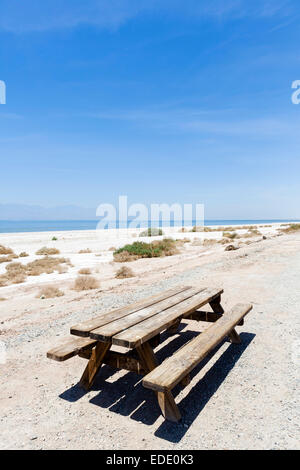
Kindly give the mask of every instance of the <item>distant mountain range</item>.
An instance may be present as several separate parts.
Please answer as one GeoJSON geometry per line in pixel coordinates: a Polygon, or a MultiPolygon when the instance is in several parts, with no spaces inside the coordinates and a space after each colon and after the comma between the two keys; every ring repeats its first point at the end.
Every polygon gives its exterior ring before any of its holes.
{"type": "Polygon", "coordinates": [[[85,208],[73,205],[60,206],[48,208],[36,205],[8,204],[0,204],[0,220],[96,220],[96,208],[85,208]]]}

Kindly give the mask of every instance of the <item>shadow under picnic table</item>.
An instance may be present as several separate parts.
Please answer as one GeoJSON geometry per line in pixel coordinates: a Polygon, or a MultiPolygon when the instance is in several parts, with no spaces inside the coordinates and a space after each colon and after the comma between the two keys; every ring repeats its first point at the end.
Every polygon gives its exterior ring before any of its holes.
{"type": "MultiPolygon", "coordinates": [[[[107,381],[107,376],[110,371],[111,380],[117,371],[105,365],[101,369],[101,373],[97,375],[94,385],[92,390],[99,390],[98,394],[89,401],[93,404],[105,408],[109,408],[109,410],[124,416],[129,416],[134,419],[148,425],[152,425],[161,414],[156,399],[155,394],[146,389],[142,385],[142,376],[129,372],[124,371],[122,376],[113,381],[107,381]],[[106,375],[106,380],[104,386],[103,383],[106,375]]],[[[158,361],[161,362],[170,355],[193,338],[198,335],[198,332],[190,331],[184,331],[177,336],[164,346],[163,342],[169,335],[163,334],[161,338],[161,348],[155,351],[158,361]]]]}
{"type": "MultiPolygon", "coordinates": [[[[180,423],[176,424],[169,421],[164,421],[155,432],[155,436],[175,443],[180,441],[198,416],[225,379],[255,337],[255,334],[243,332],[239,334],[242,340],[241,344],[230,344],[226,350],[206,373],[195,385],[189,392],[185,398],[178,403],[183,417],[180,423]]],[[[191,379],[204,367],[204,362],[207,363],[216,350],[214,350],[201,364],[192,371],[191,379]]],[[[177,386],[173,391],[175,398],[180,390],[177,386]]],[[[224,340],[217,349],[226,341],[224,340]]]]}
{"type": "MultiPolygon", "coordinates": [[[[92,404],[124,416],[129,416],[133,419],[147,425],[153,425],[161,415],[155,394],[142,386],[142,377],[134,373],[122,371],[122,374],[109,366],[103,365],[99,374],[98,374],[91,390],[100,392],[90,400],[92,404]]],[[[164,421],[155,432],[156,437],[173,442],[179,442],[197,417],[224,380],[254,338],[255,334],[245,333],[240,333],[242,344],[230,344],[226,350],[205,374],[179,403],[183,418],[179,423],[172,423],[168,421],[164,421]]],[[[168,343],[155,352],[160,363],[189,341],[199,334],[199,332],[189,330],[181,331],[186,325],[182,325],[179,330],[179,334],[168,343]]],[[[77,384],[59,396],[68,401],[75,402],[87,393],[77,384]]],[[[191,378],[198,374],[202,368],[206,365],[215,353],[227,340],[223,340],[192,372],[191,378]]],[[[173,393],[175,399],[181,390],[180,384],[174,388],[173,393]]],[[[161,336],[162,343],[168,336],[165,332],[161,336]]]]}

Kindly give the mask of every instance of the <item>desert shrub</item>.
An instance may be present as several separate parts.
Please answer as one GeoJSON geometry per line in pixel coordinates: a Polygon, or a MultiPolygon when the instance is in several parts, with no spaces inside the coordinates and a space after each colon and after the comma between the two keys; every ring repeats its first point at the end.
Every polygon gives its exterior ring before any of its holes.
{"type": "Polygon", "coordinates": [[[14,254],[13,250],[9,248],[2,245],[0,245],[0,255],[12,255],[14,254]]]}
{"type": "Polygon", "coordinates": [[[223,237],[225,238],[234,239],[238,237],[238,234],[236,232],[230,233],[232,232],[223,232],[223,237]]]}
{"type": "Polygon", "coordinates": [[[117,271],[115,277],[119,279],[129,278],[134,277],[134,274],[130,267],[124,266],[117,271]]]}
{"type": "Polygon", "coordinates": [[[131,254],[128,251],[124,250],[119,253],[115,252],[113,256],[114,256],[114,261],[122,263],[123,262],[128,262],[133,261],[139,258],[139,256],[131,254]]]}
{"type": "Polygon", "coordinates": [[[90,275],[92,273],[91,270],[92,269],[86,268],[81,268],[78,272],[78,274],[85,275],[90,275]]]}
{"type": "Polygon", "coordinates": [[[26,275],[24,274],[16,274],[16,275],[10,278],[9,280],[11,284],[19,284],[25,282],[26,278],[26,275]]]}
{"type": "Polygon", "coordinates": [[[300,224],[289,224],[286,229],[281,229],[282,232],[287,233],[292,233],[296,232],[300,230],[300,224]]]}
{"type": "Polygon", "coordinates": [[[26,267],[20,263],[13,262],[13,263],[8,264],[6,267],[6,272],[4,276],[5,276],[9,284],[16,284],[24,282],[26,279],[26,267]]]}
{"type": "Polygon", "coordinates": [[[223,245],[229,243],[231,240],[227,238],[222,238],[222,239],[218,241],[218,243],[223,245]]]}
{"type": "Polygon", "coordinates": [[[59,289],[56,287],[52,286],[48,286],[42,288],[37,296],[37,298],[45,299],[59,297],[64,295],[64,292],[63,292],[59,289]]]}
{"type": "Polygon", "coordinates": [[[163,230],[159,228],[153,228],[149,227],[148,229],[144,231],[139,234],[139,237],[145,237],[160,236],[164,235],[163,230]]]}
{"type": "Polygon", "coordinates": [[[51,248],[43,247],[37,251],[36,254],[37,255],[47,256],[48,255],[55,255],[60,253],[61,252],[57,249],[55,248],[51,248]]]}
{"type": "Polygon", "coordinates": [[[220,230],[220,228],[213,229],[213,228],[205,226],[194,226],[191,231],[192,232],[219,232],[220,230]]]}
{"type": "Polygon", "coordinates": [[[13,257],[11,256],[0,256],[0,263],[6,263],[12,261],[13,257]]]}
{"type": "Polygon", "coordinates": [[[9,272],[14,271],[22,272],[26,272],[26,267],[22,263],[16,262],[11,262],[13,263],[8,264],[5,269],[9,272]]]}
{"type": "Polygon", "coordinates": [[[6,273],[0,276],[0,286],[5,286],[11,284],[16,284],[24,282],[26,279],[26,266],[20,263],[14,262],[9,264],[8,264],[5,269],[6,269],[6,273]]]}
{"type": "Polygon", "coordinates": [[[79,251],[79,254],[83,254],[92,253],[92,251],[88,248],[84,249],[83,249],[79,251]]]}
{"type": "Polygon", "coordinates": [[[95,289],[99,287],[99,282],[94,277],[88,276],[78,276],[75,281],[74,285],[74,289],[78,291],[90,290],[95,289]]]}
{"type": "Polygon", "coordinates": [[[259,230],[255,229],[249,229],[247,233],[243,235],[242,234],[242,238],[251,238],[257,236],[262,235],[262,234],[259,230]]]}
{"type": "Polygon", "coordinates": [[[28,253],[25,252],[21,252],[19,255],[20,258],[24,257],[28,257],[29,256],[28,253]]]}
{"type": "Polygon", "coordinates": [[[155,241],[151,243],[139,242],[135,242],[132,244],[125,245],[124,247],[119,249],[114,252],[114,257],[115,261],[121,262],[130,261],[140,258],[148,258],[166,256],[170,256],[178,253],[179,252],[176,246],[176,242],[172,239],[167,239],[167,238],[159,241],[155,241]],[[123,256],[119,256],[119,255],[123,253],[123,256]]]}
{"type": "Polygon", "coordinates": [[[44,273],[49,274],[60,269],[60,264],[65,264],[70,265],[70,260],[65,258],[50,257],[46,256],[46,257],[39,259],[27,264],[26,267],[26,273],[30,276],[37,276],[44,273]]]}
{"type": "Polygon", "coordinates": [[[10,284],[10,281],[8,277],[4,274],[3,274],[1,275],[0,276],[0,287],[2,287],[6,286],[10,284]]]}

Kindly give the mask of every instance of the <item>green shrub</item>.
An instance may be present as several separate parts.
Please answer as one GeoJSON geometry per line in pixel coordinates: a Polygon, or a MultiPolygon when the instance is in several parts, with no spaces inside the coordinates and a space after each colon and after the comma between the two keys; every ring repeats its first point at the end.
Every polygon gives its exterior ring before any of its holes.
{"type": "Polygon", "coordinates": [[[176,242],[172,239],[167,239],[167,238],[160,241],[155,241],[151,243],[139,242],[135,242],[131,244],[126,245],[119,249],[114,252],[114,257],[115,261],[123,262],[133,260],[140,258],[149,258],[165,256],[170,256],[178,253],[178,250],[176,246],[176,242]]]}

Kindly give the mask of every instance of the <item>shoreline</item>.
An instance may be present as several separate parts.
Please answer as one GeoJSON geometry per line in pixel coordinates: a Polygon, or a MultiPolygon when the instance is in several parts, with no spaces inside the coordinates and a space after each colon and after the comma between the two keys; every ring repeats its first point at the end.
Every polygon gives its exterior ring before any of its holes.
{"type": "MultiPolygon", "coordinates": [[[[0,235],[38,233],[38,234],[47,233],[53,233],[54,235],[67,232],[87,232],[117,230],[138,230],[142,231],[151,226],[149,222],[140,222],[141,226],[137,228],[129,226],[128,228],[122,228],[118,227],[111,229],[112,228],[98,229],[97,226],[100,220],[42,220],[38,221],[32,220],[0,220],[0,235]],[[23,226],[30,225],[32,224],[36,226],[31,229],[22,230],[23,226]],[[81,225],[87,225],[92,223],[92,227],[80,228],[81,225]],[[46,224],[45,229],[39,229],[44,223],[46,224]],[[61,224],[65,224],[65,228],[58,227],[61,224]]],[[[239,220],[223,219],[208,219],[204,221],[204,227],[215,228],[215,227],[238,226],[248,226],[255,225],[259,226],[268,225],[274,225],[286,223],[300,223],[300,220],[294,219],[265,219],[251,220],[243,219],[239,220]]],[[[164,225],[160,223],[154,222],[152,227],[157,227],[163,229],[178,229],[182,227],[179,223],[173,226],[164,225]]],[[[190,225],[183,225],[187,229],[191,228],[197,224],[192,220],[190,225]]]]}
{"type": "MultiPolygon", "coordinates": [[[[50,235],[54,236],[63,235],[74,233],[88,233],[92,234],[97,232],[102,233],[112,233],[137,232],[146,230],[149,226],[142,226],[140,227],[116,228],[107,228],[103,229],[93,228],[81,229],[61,230],[57,229],[30,231],[26,231],[2,232],[0,229],[0,237],[11,236],[29,236],[29,234],[34,235],[50,235]]],[[[200,227],[215,229],[220,227],[220,231],[227,227],[236,227],[242,226],[249,227],[255,225],[259,227],[274,226],[279,226],[283,224],[295,224],[300,223],[300,220],[283,220],[277,221],[267,221],[259,222],[254,220],[246,222],[242,220],[230,221],[219,221],[225,223],[221,224],[211,224],[197,225],[200,227]]],[[[174,226],[159,226],[158,228],[168,232],[181,233],[180,229],[184,227],[180,225],[174,226]]],[[[196,225],[190,225],[184,226],[185,232],[182,233],[190,233],[191,229],[196,225]]]]}

